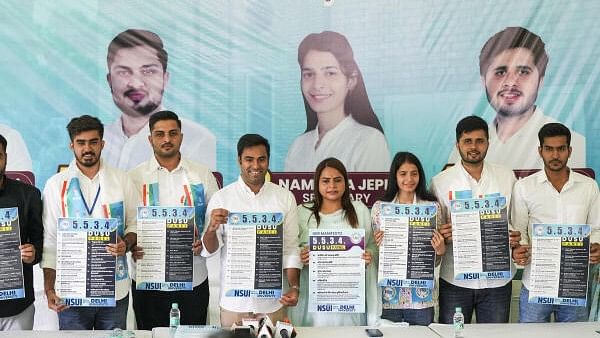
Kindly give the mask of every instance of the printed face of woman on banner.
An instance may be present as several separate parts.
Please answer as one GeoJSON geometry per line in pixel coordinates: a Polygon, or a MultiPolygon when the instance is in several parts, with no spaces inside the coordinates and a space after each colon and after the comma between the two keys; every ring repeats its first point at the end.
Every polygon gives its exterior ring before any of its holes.
{"type": "Polygon", "coordinates": [[[330,121],[341,121],[346,115],[344,108],[345,101],[348,94],[356,84],[356,74],[345,74],[339,62],[332,53],[324,51],[311,50],[305,55],[301,70],[301,82],[302,92],[304,97],[310,106],[317,114],[319,121],[322,115],[330,121]]]}

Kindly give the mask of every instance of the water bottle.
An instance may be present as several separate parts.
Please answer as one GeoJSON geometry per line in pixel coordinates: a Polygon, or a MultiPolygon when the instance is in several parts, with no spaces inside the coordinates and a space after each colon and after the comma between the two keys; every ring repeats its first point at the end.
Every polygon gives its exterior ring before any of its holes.
{"type": "Polygon", "coordinates": [[[464,328],[464,316],[462,312],[462,308],[460,307],[455,307],[455,312],[453,316],[454,336],[456,338],[463,338],[464,336],[463,332],[464,328]]]}
{"type": "Polygon", "coordinates": [[[169,319],[170,317],[169,322],[170,329],[177,329],[177,328],[180,324],[180,311],[178,307],[178,303],[172,303],[172,306],[170,312],[169,319]]]}

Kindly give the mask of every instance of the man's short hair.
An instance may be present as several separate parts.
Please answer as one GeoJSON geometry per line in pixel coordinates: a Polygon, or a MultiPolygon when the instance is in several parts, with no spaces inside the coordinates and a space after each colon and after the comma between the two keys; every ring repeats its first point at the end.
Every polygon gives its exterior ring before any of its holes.
{"type": "Polygon", "coordinates": [[[548,137],[565,136],[567,140],[567,145],[570,146],[571,137],[571,133],[569,129],[564,124],[558,123],[547,123],[540,129],[538,133],[538,137],[540,145],[540,147],[543,146],[544,139],[548,137]]]}
{"type": "Polygon", "coordinates": [[[270,146],[268,140],[262,136],[258,134],[244,134],[239,140],[237,146],[238,157],[240,157],[244,149],[251,147],[260,145],[264,145],[266,149],[267,155],[270,158],[270,146]]]}
{"type": "Polygon", "coordinates": [[[151,133],[153,129],[155,124],[159,121],[168,120],[172,120],[176,121],[179,129],[181,129],[181,120],[179,119],[177,114],[171,111],[163,110],[165,111],[160,111],[150,116],[149,123],[149,128],[151,133]]]}
{"type": "Polygon", "coordinates": [[[1,133],[0,135],[0,145],[2,145],[4,152],[6,152],[7,146],[7,140],[1,133]]]}
{"type": "Polygon", "coordinates": [[[139,46],[146,46],[155,50],[160,63],[161,63],[164,72],[167,70],[168,54],[163,45],[161,38],[156,34],[150,31],[138,29],[129,29],[118,34],[108,45],[107,62],[109,69],[115,55],[120,49],[127,48],[133,48],[139,46]]]}
{"type": "Polygon", "coordinates": [[[456,142],[458,142],[463,133],[467,132],[471,132],[477,130],[483,130],[485,133],[487,139],[489,139],[488,125],[482,118],[477,116],[472,115],[464,118],[459,121],[456,127],[456,142]]]}
{"type": "Polygon", "coordinates": [[[534,63],[538,69],[541,77],[545,76],[545,72],[549,59],[548,55],[545,49],[545,45],[540,36],[522,27],[508,27],[492,36],[483,46],[479,57],[480,75],[484,76],[489,66],[497,55],[509,49],[520,48],[525,48],[531,51],[534,59],[534,63]]]}
{"type": "Polygon", "coordinates": [[[97,130],[101,138],[103,138],[104,128],[103,124],[98,118],[88,115],[82,115],[82,116],[71,119],[67,126],[67,130],[69,134],[70,140],[73,141],[74,137],[85,131],[97,130]]]}

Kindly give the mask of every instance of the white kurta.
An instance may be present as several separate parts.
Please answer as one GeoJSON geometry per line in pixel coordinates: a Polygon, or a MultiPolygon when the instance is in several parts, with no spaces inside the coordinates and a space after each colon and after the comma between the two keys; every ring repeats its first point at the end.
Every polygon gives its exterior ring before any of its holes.
{"type": "MultiPolygon", "coordinates": [[[[136,199],[129,202],[137,206],[143,206],[142,200],[143,196],[143,184],[158,183],[159,189],[159,206],[183,206],[182,202],[184,193],[183,184],[203,184],[206,203],[208,203],[212,195],[219,189],[215,178],[208,167],[182,158],[178,166],[171,172],[160,166],[155,157],[153,155],[149,160],[141,164],[129,172],[128,174],[136,190],[136,199]]],[[[208,274],[205,257],[195,255],[193,258],[193,286],[195,287],[207,280],[208,274]]],[[[132,268],[130,274],[132,279],[136,280],[136,264],[132,259],[129,262],[132,268]]],[[[197,224],[205,220],[196,220],[197,224]]]]}

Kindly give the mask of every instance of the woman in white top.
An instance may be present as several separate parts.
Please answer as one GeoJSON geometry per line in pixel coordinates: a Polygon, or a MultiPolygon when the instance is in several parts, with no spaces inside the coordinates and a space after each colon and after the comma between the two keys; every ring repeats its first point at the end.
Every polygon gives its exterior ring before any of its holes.
{"type": "MultiPolygon", "coordinates": [[[[399,152],[394,157],[390,170],[387,190],[382,200],[375,203],[372,209],[372,219],[376,242],[378,246],[382,243],[384,234],[380,229],[381,222],[380,215],[380,205],[382,201],[402,204],[433,203],[437,205],[439,213],[439,205],[435,196],[426,189],[426,180],[423,168],[418,158],[410,152],[399,152]]],[[[407,322],[411,325],[422,325],[427,326],[433,322],[435,301],[433,295],[433,289],[408,287],[382,287],[380,295],[382,307],[381,318],[395,322],[407,322]]],[[[443,236],[435,229],[431,242],[436,255],[436,265],[439,265],[440,258],[445,252],[445,245],[443,236]]]]}
{"type": "Polygon", "coordinates": [[[350,201],[349,186],[347,173],[342,163],[334,158],[329,158],[322,161],[317,167],[314,177],[314,198],[312,202],[298,206],[299,234],[299,244],[301,248],[301,259],[304,265],[301,274],[299,299],[296,306],[288,308],[289,316],[295,326],[360,326],[375,323],[377,316],[377,299],[378,289],[376,285],[377,269],[376,262],[372,258],[377,249],[374,240],[370,222],[370,213],[367,207],[360,201],[350,201]],[[310,229],[351,229],[353,228],[365,229],[365,251],[363,255],[366,265],[365,285],[366,307],[366,313],[345,313],[309,312],[309,272],[310,256],[308,246],[309,235],[310,229]]]}
{"type": "Polygon", "coordinates": [[[360,172],[387,171],[390,163],[390,156],[386,139],[383,134],[383,129],[370,104],[362,75],[354,58],[352,48],[344,36],[336,32],[326,31],[310,34],[303,39],[298,48],[298,60],[301,70],[301,87],[307,119],[306,132],[297,137],[289,149],[285,162],[285,171],[298,172],[313,172],[320,161],[329,157],[334,157],[340,160],[349,172],[360,172]]]}

